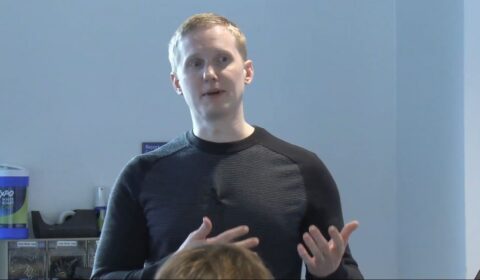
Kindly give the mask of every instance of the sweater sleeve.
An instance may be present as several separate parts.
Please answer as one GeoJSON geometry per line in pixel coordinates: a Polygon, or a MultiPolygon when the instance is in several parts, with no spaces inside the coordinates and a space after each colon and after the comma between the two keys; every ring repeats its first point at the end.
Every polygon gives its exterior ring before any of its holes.
{"type": "Polygon", "coordinates": [[[137,199],[134,189],[139,187],[142,182],[145,171],[142,167],[137,158],[132,160],[123,170],[117,180],[113,188],[108,204],[107,212],[100,239],[99,245],[97,250],[91,279],[139,279],[143,278],[152,279],[163,260],[151,265],[146,266],[144,262],[148,259],[149,238],[146,220],[142,208],[137,199]]]}
{"type": "MultiPolygon", "coordinates": [[[[304,180],[307,196],[307,205],[306,214],[301,226],[301,230],[300,234],[307,232],[310,225],[316,225],[327,239],[329,239],[328,228],[332,224],[340,230],[344,227],[343,217],[339,193],[335,182],[327,168],[317,156],[313,155],[310,159],[300,165],[301,170],[304,180]]],[[[352,256],[348,245],[341,262],[337,270],[326,278],[332,279],[362,279],[363,277],[356,262],[352,256]]],[[[306,279],[317,279],[307,271],[306,279]]]]}

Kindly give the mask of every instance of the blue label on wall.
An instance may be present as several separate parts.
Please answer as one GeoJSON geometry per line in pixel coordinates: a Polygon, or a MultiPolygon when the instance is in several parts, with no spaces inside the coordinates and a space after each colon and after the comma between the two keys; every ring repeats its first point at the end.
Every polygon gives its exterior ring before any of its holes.
{"type": "Polygon", "coordinates": [[[142,145],[142,154],[145,153],[152,151],[160,147],[165,144],[167,143],[165,142],[143,142],[142,145]]]}

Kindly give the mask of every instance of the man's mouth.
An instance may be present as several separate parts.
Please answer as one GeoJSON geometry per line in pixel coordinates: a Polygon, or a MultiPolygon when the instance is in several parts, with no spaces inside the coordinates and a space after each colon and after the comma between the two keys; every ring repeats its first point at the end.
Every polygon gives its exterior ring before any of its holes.
{"type": "Polygon", "coordinates": [[[210,90],[202,94],[202,96],[214,96],[222,93],[226,91],[219,89],[212,89],[214,90],[210,90]]]}

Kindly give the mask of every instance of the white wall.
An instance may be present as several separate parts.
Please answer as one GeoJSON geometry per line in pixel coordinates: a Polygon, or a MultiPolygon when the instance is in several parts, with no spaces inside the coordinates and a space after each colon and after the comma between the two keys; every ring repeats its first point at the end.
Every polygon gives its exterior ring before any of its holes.
{"type": "Polygon", "coordinates": [[[407,278],[431,278],[456,279],[465,277],[465,226],[463,132],[463,2],[454,0],[426,0],[422,1],[410,0],[397,1],[397,111],[398,205],[399,216],[398,227],[399,276],[407,278]]]}
{"type": "Polygon", "coordinates": [[[464,39],[465,49],[464,57],[465,85],[465,150],[465,195],[466,217],[466,256],[467,272],[466,277],[472,279],[480,269],[480,221],[479,217],[480,209],[480,174],[479,170],[480,162],[480,109],[480,36],[478,36],[480,23],[480,1],[474,0],[465,0],[464,7],[464,11],[465,35],[464,39]]]}

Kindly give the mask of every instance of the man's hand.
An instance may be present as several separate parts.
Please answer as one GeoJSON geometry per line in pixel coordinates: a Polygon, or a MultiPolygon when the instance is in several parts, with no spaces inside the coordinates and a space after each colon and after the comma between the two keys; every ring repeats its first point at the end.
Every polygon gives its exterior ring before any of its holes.
{"type": "Polygon", "coordinates": [[[178,252],[184,249],[191,248],[206,244],[231,243],[235,244],[235,245],[247,248],[253,248],[259,244],[259,239],[256,237],[251,237],[243,240],[237,241],[233,241],[249,232],[248,226],[242,225],[225,231],[213,237],[207,238],[211,231],[213,226],[209,218],[204,216],[201,226],[196,230],[190,233],[186,240],[185,240],[177,251],[178,252]]]}
{"type": "Polygon", "coordinates": [[[298,253],[304,262],[309,272],[318,277],[325,277],[336,271],[342,259],[344,253],[347,246],[348,240],[352,232],[357,229],[359,225],[358,221],[352,221],[344,226],[344,227],[340,233],[335,226],[330,226],[328,230],[331,239],[327,241],[316,226],[312,225],[309,227],[309,231],[304,233],[303,238],[306,245],[313,256],[310,255],[302,244],[298,244],[297,249],[298,253]]]}

